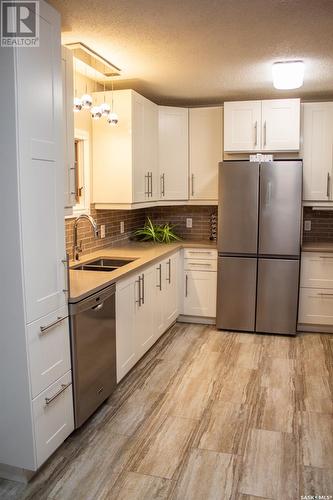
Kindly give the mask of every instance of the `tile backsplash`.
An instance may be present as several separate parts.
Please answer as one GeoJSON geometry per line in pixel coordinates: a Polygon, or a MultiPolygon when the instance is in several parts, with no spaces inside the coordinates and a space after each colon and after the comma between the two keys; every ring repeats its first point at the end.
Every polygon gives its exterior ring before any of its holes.
{"type": "Polygon", "coordinates": [[[304,207],[303,220],[303,241],[306,242],[333,242],[333,211],[314,210],[310,207],[304,207]],[[304,231],[304,225],[305,221],[311,221],[311,231],[304,231]]]}
{"type": "MultiPolygon", "coordinates": [[[[174,229],[175,233],[185,239],[194,240],[209,240],[210,236],[210,218],[212,214],[217,215],[217,206],[188,206],[170,206],[131,210],[99,210],[91,209],[91,215],[97,222],[99,229],[101,224],[105,224],[105,238],[94,238],[91,226],[86,220],[80,220],[78,228],[78,242],[82,242],[82,255],[87,254],[113,244],[118,244],[129,240],[133,235],[134,231],[143,225],[146,217],[150,217],[153,222],[158,223],[169,223],[175,226],[174,229]],[[192,218],[192,228],[186,228],[186,218],[192,218]],[[124,233],[120,235],[120,222],[124,220],[124,233]]],[[[73,232],[74,218],[69,218],[65,220],[66,240],[66,249],[71,259],[73,256],[73,232]]]]}

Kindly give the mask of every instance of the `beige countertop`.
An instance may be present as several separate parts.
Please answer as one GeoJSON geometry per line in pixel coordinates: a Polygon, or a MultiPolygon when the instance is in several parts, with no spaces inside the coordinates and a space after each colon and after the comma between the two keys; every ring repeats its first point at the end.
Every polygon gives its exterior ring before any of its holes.
{"type": "Polygon", "coordinates": [[[311,243],[307,242],[302,244],[302,251],[305,252],[333,252],[333,243],[325,242],[313,242],[311,243]]]}
{"type": "Polygon", "coordinates": [[[216,249],[216,242],[204,241],[188,241],[190,240],[167,244],[159,244],[147,242],[131,242],[124,244],[104,248],[97,251],[81,257],[79,262],[70,261],[70,268],[75,265],[83,264],[96,258],[104,257],[113,258],[132,258],[136,260],[111,272],[97,271],[87,271],[70,269],[70,292],[69,303],[75,303],[131,274],[137,271],[144,266],[152,263],[174,252],[175,250],[183,248],[209,248],[216,249]]]}

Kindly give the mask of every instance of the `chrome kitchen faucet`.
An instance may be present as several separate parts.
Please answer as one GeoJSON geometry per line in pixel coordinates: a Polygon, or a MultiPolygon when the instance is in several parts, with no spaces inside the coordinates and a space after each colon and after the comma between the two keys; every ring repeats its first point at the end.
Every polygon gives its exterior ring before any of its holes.
{"type": "Polygon", "coordinates": [[[79,256],[82,251],[82,240],[79,246],[77,240],[77,236],[78,224],[81,219],[83,219],[88,220],[91,225],[93,229],[95,238],[98,238],[99,235],[97,223],[92,216],[91,216],[87,214],[81,214],[75,219],[74,224],[74,236],[73,255],[73,259],[75,260],[79,260],[79,256]]]}

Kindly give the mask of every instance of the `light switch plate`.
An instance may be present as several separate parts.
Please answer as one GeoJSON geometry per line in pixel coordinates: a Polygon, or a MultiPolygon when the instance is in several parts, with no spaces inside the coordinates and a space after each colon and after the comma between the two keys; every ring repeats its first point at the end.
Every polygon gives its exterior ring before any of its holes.
{"type": "Polygon", "coordinates": [[[304,230],[307,231],[311,231],[311,220],[304,220],[304,230]]]}
{"type": "Polygon", "coordinates": [[[192,218],[186,218],[186,228],[192,228],[192,218]]]}
{"type": "Polygon", "coordinates": [[[100,238],[105,238],[105,225],[101,225],[100,228],[100,238]]]}

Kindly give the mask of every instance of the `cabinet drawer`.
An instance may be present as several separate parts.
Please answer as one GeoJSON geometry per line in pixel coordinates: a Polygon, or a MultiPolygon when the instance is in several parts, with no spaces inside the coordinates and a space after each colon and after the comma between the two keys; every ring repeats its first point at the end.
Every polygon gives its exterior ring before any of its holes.
{"type": "Polygon", "coordinates": [[[298,322],[300,323],[318,325],[333,325],[333,293],[332,289],[322,289],[300,288],[300,296],[298,322]]]}
{"type": "Polygon", "coordinates": [[[30,324],[27,328],[32,394],[32,398],[35,397],[63,375],[71,368],[70,359],[70,345],[68,316],[67,305],[57,311],[38,320],[30,324]]]}
{"type": "Polygon", "coordinates": [[[184,270],[193,271],[197,270],[198,271],[212,271],[216,272],[217,270],[217,259],[206,259],[208,260],[200,259],[184,259],[184,270]]]}
{"type": "Polygon", "coordinates": [[[301,268],[301,287],[320,288],[333,288],[333,254],[326,253],[304,252],[302,253],[301,268]]]}
{"type": "Polygon", "coordinates": [[[210,259],[217,259],[217,250],[213,249],[209,249],[201,248],[203,249],[197,248],[185,248],[184,251],[184,258],[187,259],[189,258],[194,259],[192,258],[199,259],[205,259],[203,260],[210,259]]]}
{"type": "Polygon", "coordinates": [[[37,459],[37,467],[40,467],[47,459],[62,443],[74,429],[73,404],[71,378],[71,372],[69,371],[55,383],[33,400],[33,408],[35,435],[37,459]]]}

